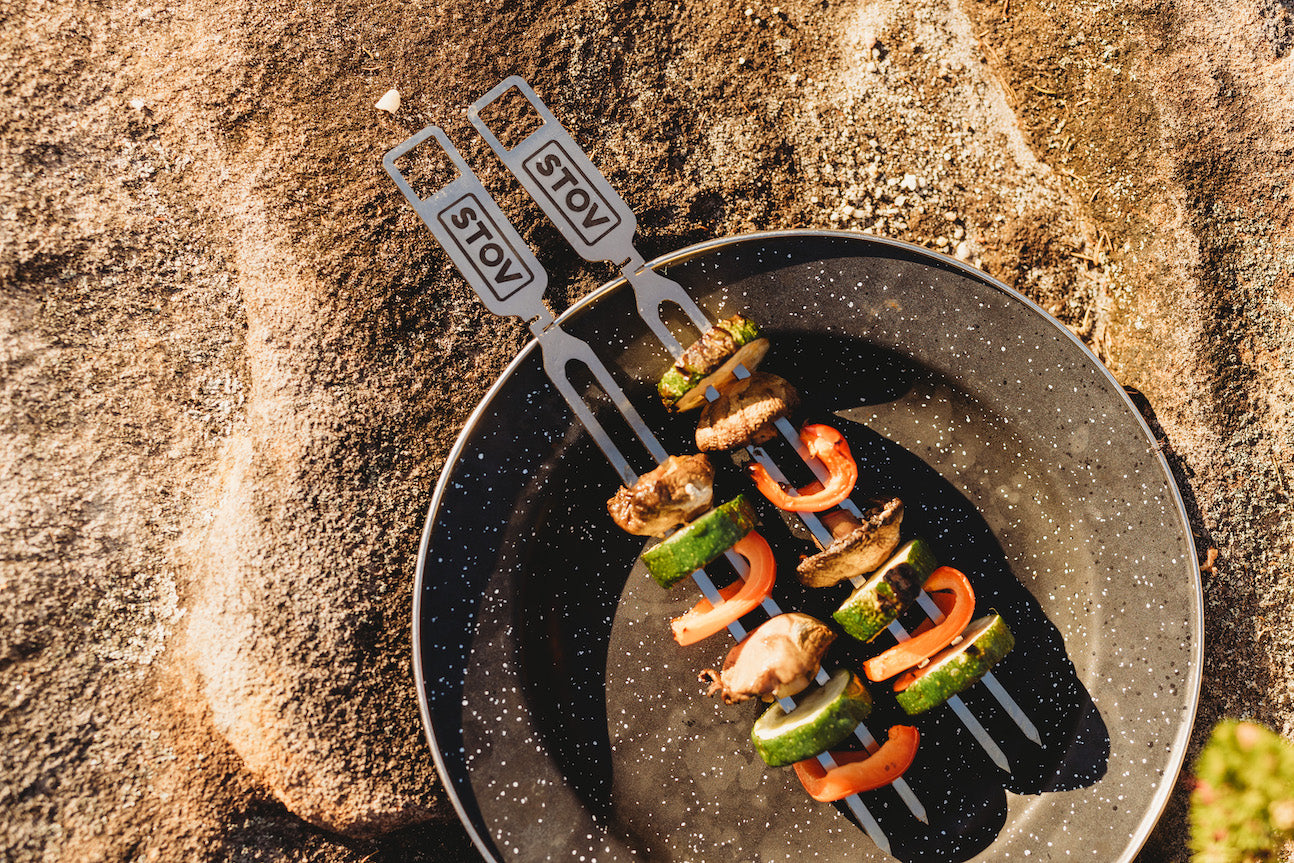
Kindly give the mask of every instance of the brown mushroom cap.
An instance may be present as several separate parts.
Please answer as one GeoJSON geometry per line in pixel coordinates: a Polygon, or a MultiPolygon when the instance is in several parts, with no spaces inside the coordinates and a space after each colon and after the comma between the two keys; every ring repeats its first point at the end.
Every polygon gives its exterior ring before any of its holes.
{"type": "Polygon", "coordinates": [[[676,526],[690,521],[709,509],[712,502],[714,468],[705,454],[671,456],[655,469],[644,475],[631,487],[621,487],[607,503],[608,512],[617,525],[631,534],[664,537],[676,526]]]}
{"type": "Polygon", "coordinates": [[[829,627],[809,615],[793,612],[774,616],[757,628],[728,652],[721,673],[707,668],[698,677],[710,683],[708,695],[721,694],[725,703],[733,704],[757,697],[766,700],[793,695],[807,687],[820,666],[823,654],[837,636],[829,627]]]}
{"type": "Polygon", "coordinates": [[[797,565],[797,574],[803,585],[811,587],[827,587],[856,576],[871,572],[883,564],[898,546],[900,526],[903,514],[903,503],[898,497],[885,500],[873,500],[863,514],[859,526],[832,542],[825,550],[804,559],[797,565]]]}
{"type": "Polygon", "coordinates": [[[784,379],[770,373],[757,371],[744,379],[735,381],[721,390],[718,399],[707,404],[703,409],[696,433],[696,444],[701,451],[721,451],[765,442],[776,435],[772,423],[794,410],[799,404],[799,396],[793,386],[784,379]]]}

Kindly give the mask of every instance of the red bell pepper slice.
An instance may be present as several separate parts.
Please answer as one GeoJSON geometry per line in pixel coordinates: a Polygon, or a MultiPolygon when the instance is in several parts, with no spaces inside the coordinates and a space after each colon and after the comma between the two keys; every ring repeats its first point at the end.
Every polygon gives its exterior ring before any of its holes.
{"type": "Polygon", "coordinates": [[[830,753],[837,766],[827,770],[821,765],[816,757],[797,762],[793,766],[800,781],[811,797],[821,802],[833,802],[855,794],[880,788],[899,778],[913,762],[919,745],[920,733],[916,727],[897,725],[890,728],[888,740],[874,753],[863,751],[843,751],[830,753]]]}
{"type": "Polygon", "coordinates": [[[768,473],[762,465],[751,463],[747,469],[761,493],[780,509],[797,512],[820,512],[840,504],[851,493],[858,478],[858,467],[844,438],[832,427],[821,424],[810,424],[801,428],[800,437],[810,455],[820,460],[831,474],[819,489],[816,483],[797,490],[798,496],[790,496],[768,473]]]}
{"type": "Polygon", "coordinates": [[[944,648],[963,631],[973,616],[975,601],[973,588],[965,575],[952,567],[943,566],[935,570],[923,585],[925,591],[932,594],[949,591],[953,599],[951,608],[946,608],[941,600],[935,600],[946,616],[943,620],[925,630],[920,630],[911,638],[866,661],[863,667],[868,680],[882,681],[918,665],[944,648]]]}
{"type": "Polygon", "coordinates": [[[776,566],[772,551],[767,541],[757,532],[753,530],[731,548],[749,562],[750,570],[744,580],[738,580],[719,591],[724,601],[717,606],[712,605],[708,599],[703,598],[690,610],[671,622],[674,638],[681,646],[691,645],[723,629],[761,604],[771,593],[775,580],[776,566]]]}

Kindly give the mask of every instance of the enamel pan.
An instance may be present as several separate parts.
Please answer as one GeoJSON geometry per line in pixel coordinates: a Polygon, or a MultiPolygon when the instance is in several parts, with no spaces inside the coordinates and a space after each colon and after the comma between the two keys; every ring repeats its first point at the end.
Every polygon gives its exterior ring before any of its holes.
{"type": "MultiPolygon", "coordinates": [[[[713,319],[741,312],[759,321],[774,345],[763,366],[800,388],[803,419],[830,423],[845,435],[861,467],[855,500],[896,493],[905,500],[904,538],[924,536],[942,562],[967,572],[977,591],[978,615],[998,610],[1012,627],[1018,645],[994,672],[1041,731],[1041,746],[1025,738],[981,685],[962,696],[1012,762],[1009,774],[994,766],[946,706],[909,720],[881,684],[868,725],[879,738],[894,724],[917,724],[923,741],[907,781],[929,812],[928,826],[914,819],[891,788],[862,795],[901,861],[1131,861],[1162,812],[1185,756],[1201,681],[1202,601],[1195,552],[1182,500],[1151,432],[1118,383],[1073,335],[1022,295],[954,260],[902,243],[845,233],[781,232],[707,242],[664,257],[652,264],[682,284],[713,319]]],[[[671,641],[668,622],[698,600],[690,584],[660,590],[636,561],[644,542],[615,528],[604,509],[619,480],[544,376],[533,341],[493,385],[461,433],[436,488],[420,551],[414,605],[414,664],[422,714],[439,774],[478,850],[489,861],[660,861],[887,860],[842,806],[812,802],[789,769],[766,769],[747,739],[762,704],[726,705],[704,696],[697,672],[720,665],[731,644],[725,633],[685,649],[671,641]]],[[[622,279],[580,301],[559,319],[567,331],[592,345],[670,452],[691,453],[696,414],[668,415],[655,401],[654,382],[671,361],[641,321],[622,279]]],[[[809,590],[795,582],[794,564],[814,548],[798,527],[760,500],[761,529],[778,556],[777,603],[828,620],[849,587],[809,590]]],[[[838,639],[825,664],[854,667],[892,642],[869,645],[838,639]]],[[[726,456],[719,456],[716,498],[754,490],[726,456]]],[[[625,429],[616,442],[642,473],[652,463],[625,429]]],[[[603,405],[597,416],[614,436],[619,416],[603,405]]]]}

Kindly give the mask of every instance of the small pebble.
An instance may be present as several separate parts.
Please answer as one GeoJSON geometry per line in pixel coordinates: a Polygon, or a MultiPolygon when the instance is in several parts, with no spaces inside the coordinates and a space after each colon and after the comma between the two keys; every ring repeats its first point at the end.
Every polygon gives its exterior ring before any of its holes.
{"type": "Polygon", "coordinates": [[[393,115],[399,111],[401,101],[399,93],[396,89],[389,89],[375,105],[376,109],[387,112],[393,115]]]}
{"type": "Polygon", "coordinates": [[[954,255],[958,260],[967,261],[970,256],[970,250],[969,245],[966,241],[962,241],[955,247],[954,255]]]}

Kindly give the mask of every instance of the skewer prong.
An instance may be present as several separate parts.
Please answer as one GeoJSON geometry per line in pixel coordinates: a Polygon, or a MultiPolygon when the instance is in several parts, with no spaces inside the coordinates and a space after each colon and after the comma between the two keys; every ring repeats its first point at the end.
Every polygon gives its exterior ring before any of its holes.
{"type": "Polygon", "coordinates": [[[981,681],[998,702],[1002,705],[1011,719],[1034,744],[1042,747],[1042,742],[1037,728],[1024,711],[990,671],[984,675],[981,681]]]}
{"type": "Polygon", "coordinates": [[[1005,772],[1010,773],[1011,769],[1008,761],[1002,750],[979,721],[971,712],[959,695],[953,695],[946,702],[997,766],[1005,772]]]}

